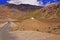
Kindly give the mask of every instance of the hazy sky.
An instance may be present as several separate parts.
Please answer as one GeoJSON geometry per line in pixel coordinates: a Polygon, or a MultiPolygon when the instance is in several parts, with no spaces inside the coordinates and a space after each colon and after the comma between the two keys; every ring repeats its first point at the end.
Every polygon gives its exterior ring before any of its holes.
{"type": "Polygon", "coordinates": [[[23,3],[21,4],[26,4],[37,5],[44,5],[56,2],[60,2],[60,0],[9,0],[11,1],[5,0],[0,0],[0,4],[5,4],[9,3],[18,4],[16,5],[23,3]],[[8,2],[7,3],[7,1],[8,1],[8,2]]]}

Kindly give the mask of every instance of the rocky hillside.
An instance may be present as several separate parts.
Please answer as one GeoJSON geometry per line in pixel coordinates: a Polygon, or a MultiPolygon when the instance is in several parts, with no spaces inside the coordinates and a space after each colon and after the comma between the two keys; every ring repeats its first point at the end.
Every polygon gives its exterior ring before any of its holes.
{"type": "Polygon", "coordinates": [[[16,18],[23,15],[28,13],[31,12],[32,12],[41,8],[43,7],[41,6],[37,6],[25,4],[17,5],[11,4],[8,4],[4,5],[0,5],[0,18],[8,18],[8,17],[12,18],[16,18]]]}
{"type": "Polygon", "coordinates": [[[50,19],[54,19],[52,18],[56,19],[54,18],[60,18],[60,3],[53,3],[55,4],[51,4],[41,9],[40,10],[39,12],[43,18],[50,19]]]}
{"type": "MultiPolygon", "coordinates": [[[[36,11],[29,14],[24,15],[22,18],[22,19],[26,18],[24,19],[28,18],[33,17],[39,20],[43,19],[43,21],[47,20],[50,21],[59,21],[60,19],[60,3],[55,3],[51,4],[40,9],[36,11]]],[[[21,17],[20,18],[21,20],[21,17]]]]}

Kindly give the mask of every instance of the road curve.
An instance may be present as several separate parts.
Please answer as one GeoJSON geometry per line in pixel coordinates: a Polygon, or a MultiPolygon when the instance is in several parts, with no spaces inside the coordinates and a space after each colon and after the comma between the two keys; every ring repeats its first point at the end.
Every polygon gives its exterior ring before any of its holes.
{"type": "Polygon", "coordinates": [[[4,24],[3,27],[0,28],[0,31],[7,31],[10,27],[11,23],[10,22],[6,22],[5,26],[4,24]]]}

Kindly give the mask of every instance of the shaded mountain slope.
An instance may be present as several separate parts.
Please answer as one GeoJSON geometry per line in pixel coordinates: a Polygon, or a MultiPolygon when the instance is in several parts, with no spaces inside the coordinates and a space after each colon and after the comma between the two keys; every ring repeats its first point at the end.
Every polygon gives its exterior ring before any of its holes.
{"type": "Polygon", "coordinates": [[[24,12],[28,12],[37,10],[43,7],[44,6],[38,6],[26,4],[15,5],[13,4],[8,4],[4,6],[8,6],[8,8],[10,8],[14,9],[12,8],[17,9],[24,12]]]}
{"type": "Polygon", "coordinates": [[[17,5],[11,4],[7,4],[5,5],[0,5],[0,18],[7,18],[8,17],[12,18],[16,18],[25,14],[29,14],[29,13],[39,9],[43,7],[41,6],[37,6],[25,4],[17,5]]]}

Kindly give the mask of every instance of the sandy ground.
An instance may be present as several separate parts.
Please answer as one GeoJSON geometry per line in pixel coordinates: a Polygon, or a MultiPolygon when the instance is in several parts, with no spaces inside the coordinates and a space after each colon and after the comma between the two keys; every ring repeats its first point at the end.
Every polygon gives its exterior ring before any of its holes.
{"type": "Polygon", "coordinates": [[[33,31],[44,32],[56,34],[59,34],[60,36],[60,23],[53,22],[55,23],[51,22],[45,22],[34,19],[35,20],[30,19],[26,19],[28,20],[24,20],[23,22],[11,22],[9,23],[7,22],[0,24],[0,29],[2,26],[5,31],[6,29],[10,30],[11,31],[17,31],[15,30],[24,31],[33,31]],[[8,27],[6,28],[7,25],[8,27]],[[8,28],[9,28],[11,29],[9,29],[8,28]]]}
{"type": "Polygon", "coordinates": [[[12,32],[8,32],[4,31],[6,32],[0,32],[0,40],[60,40],[60,36],[58,35],[51,34],[47,33],[38,32],[34,31],[18,31],[12,32]]]}
{"type": "Polygon", "coordinates": [[[24,31],[29,31],[27,30],[32,31],[30,30],[35,31],[44,32],[56,34],[60,34],[60,22],[46,22],[48,21],[44,22],[46,21],[40,21],[35,19],[31,20],[33,19],[27,19],[22,22],[16,22],[15,24],[19,25],[18,26],[18,27],[12,27],[11,30],[13,31],[17,29],[16,28],[18,29],[16,30],[24,31]]]}
{"type": "MultiPolygon", "coordinates": [[[[60,35],[50,34],[49,33],[39,32],[39,31],[32,31],[31,29],[30,31],[27,30],[27,31],[20,31],[20,30],[19,31],[17,30],[17,31],[8,31],[11,28],[11,25],[13,27],[13,26],[16,26],[16,24],[12,22],[7,22],[1,25],[1,28],[0,28],[0,40],[60,40],[60,35]]],[[[27,28],[32,27],[34,26],[34,28],[37,27],[37,26],[39,23],[37,21],[36,22],[31,20],[26,22],[23,22],[24,24],[27,23],[25,27],[26,28],[26,26],[27,26],[27,28]],[[29,22],[30,25],[27,25],[28,23],[29,22]],[[34,23],[33,25],[30,24],[34,23]],[[37,25],[35,23],[37,23],[37,25]],[[28,26],[30,26],[28,27],[28,26]],[[35,25],[35,26],[34,25],[35,25]]],[[[48,24],[42,23],[42,25],[47,25],[48,24]]],[[[40,25],[41,25],[41,22],[40,25]]],[[[39,27],[40,27],[40,26],[39,27]]]]}

